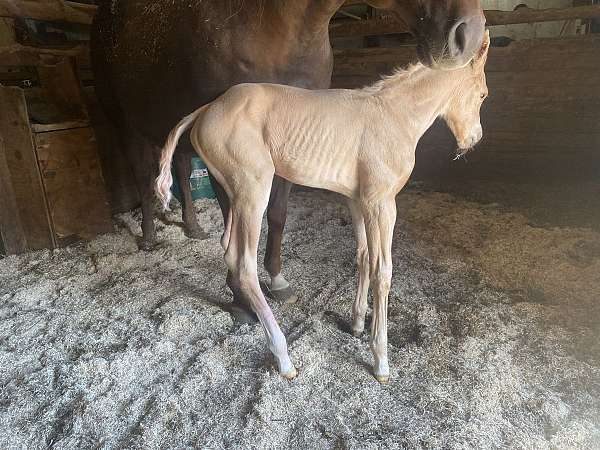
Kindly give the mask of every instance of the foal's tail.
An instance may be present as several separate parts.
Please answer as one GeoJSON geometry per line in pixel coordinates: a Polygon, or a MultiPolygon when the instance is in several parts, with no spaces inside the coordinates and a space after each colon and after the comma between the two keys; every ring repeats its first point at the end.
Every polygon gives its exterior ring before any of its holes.
{"type": "Polygon", "coordinates": [[[169,203],[171,199],[171,188],[173,181],[171,170],[172,159],[178,143],[183,133],[191,127],[193,123],[198,117],[204,108],[203,106],[191,114],[182,119],[176,127],[171,131],[163,148],[160,159],[159,166],[159,175],[156,180],[155,187],[155,191],[159,199],[165,210],[169,210],[169,203]]]}

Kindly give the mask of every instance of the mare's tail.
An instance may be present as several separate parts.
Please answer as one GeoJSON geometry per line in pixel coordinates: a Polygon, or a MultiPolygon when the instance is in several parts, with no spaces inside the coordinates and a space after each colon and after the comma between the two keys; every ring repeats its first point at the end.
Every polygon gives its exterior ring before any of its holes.
{"type": "Polygon", "coordinates": [[[169,203],[171,199],[171,188],[173,181],[171,170],[172,159],[178,143],[183,133],[191,127],[193,123],[198,117],[205,107],[203,107],[182,119],[176,127],[171,131],[163,148],[160,159],[159,166],[159,175],[156,180],[155,187],[155,191],[159,199],[165,210],[169,210],[169,203]]]}

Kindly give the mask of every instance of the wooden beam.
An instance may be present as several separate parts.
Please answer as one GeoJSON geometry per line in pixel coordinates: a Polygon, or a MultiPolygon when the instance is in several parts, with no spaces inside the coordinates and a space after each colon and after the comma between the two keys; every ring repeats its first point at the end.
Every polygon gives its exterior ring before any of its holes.
{"type": "Polygon", "coordinates": [[[0,17],[22,18],[26,18],[47,21],[56,21],[81,24],[89,25],[91,24],[97,8],[95,5],[88,5],[70,1],[56,0],[0,0],[0,17]]]}
{"type": "Polygon", "coordinates": [[[533,9],[525,7],[520,8],[514,11],[509,11],[487,10],[485,13],[488,25],[503,25],[529,23],[570,20],[575,19],[590,19],[600,17],[600,4],[566,8],[540,9],[533,9]]]}
{"type": "MultiPolygon", "coordinates": [[[[600,4],[558,9],[542,9],[520,8],[515,11],[508,11],[486,10],[485,13],[488,26],[541,22],[582,19],[600,18],[600,4]]],[[[391,16],[387,15],[376,19],[355,21],[348,20],[333,22],[330,27],[330,34],[332,38],[349,37],[359,37],[400,33],[404,33],[408,31],[404,25],[396,21],[391,16]]]]}
{"type": "Polygon", "coordinates": [[[0,135],[0,253],[4,252],[9,255],[14,254],[19,254],[25,252],[27,248],[27,243],[19,215],[17,214],[18,208],[13,187],[11,181],[11,175],[7,164],[5,155],[8,151],[5,146],[4,139],[0,135]]]}
{"type": "Polygon", "coordinates": [[[6,46],[0,46],[0,65],[5,66],[40,66],[55,65],[67,58],[88,54],[89,50],[87,45],[80,45],[67,49],[60,49],[42,48],[20,45],[22,44],[13,44],[6,46]]]}
{"type": "MultiPolygon", "coordinates": [[[[551,38],[541,38],[516,41],[505,47],[492,47],[486,67],[486,72],[489,79],[494,79],[496,71],[505,73],[507,77],[526,71],[539,75],[556,70],[558,61],[564,62],[573,72],[590,73],[597,71],[600,54],[600,34],[591,34],[582,36],[551,38]],[[533,53],[536,57],[532,58],[533,53]]],[[[417,60],[415,47],[400,47],[398,48],[371,48],[334,50],[334,60],[335,60],[333,77],[335,87],[340,87],[338,80],[345,79],[344,87],[348,87],[348,83],[357,82],[349,87],[362,86],[378,79],[381,74],[389,73],[396,67],[406,65],[417,60]]],[[[583,84],[585,80],[578,80],[573,74],[573,82],[583,84]]]]}
{"type": "MultiPolygon", "coordinates": [[[[82,4],[70,1],[52,0],[0,0],[0,17],[27,18],[50,21],[60,21],[90,25],[97,9],[95,5],[82,4]]],[[[503,11],[489,10],[485,12],[488,20],[488,25],[500,25],[578,19],[587,19],[600,17],[600,5],[589,5],[576,7],[557,9],[547,9],[539,10],[528,8],[520,8],[516,11],[503,11]]],[[[350,6],[365,3],[359,0],[348,0],[343,6],[350,6]]],[[[398,34],[406,30],[397,29],[398,34]]],[[[378,34],[388,34],[388,31],[378,34]]],[[[369,33],[375,31],[371,29],[369,33]]]]}

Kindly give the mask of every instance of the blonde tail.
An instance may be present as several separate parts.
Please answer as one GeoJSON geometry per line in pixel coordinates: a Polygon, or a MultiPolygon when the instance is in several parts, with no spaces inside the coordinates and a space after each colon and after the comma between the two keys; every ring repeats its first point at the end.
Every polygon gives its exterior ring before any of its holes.
{"type": "Polygon", "coordinates": [[[201,108],[182,119],[176,127],[171,131],[163,148],[159,164],[159,175],[156,180],[155,187],[155,191],[159,199],[165,210],[170,210],[169,205],[171,198],[171,188],[173,181],[171,170],[172,159],[178,143],[183,133],[192,126],[192,123],[196,120],[203,108],[201,108]]]}

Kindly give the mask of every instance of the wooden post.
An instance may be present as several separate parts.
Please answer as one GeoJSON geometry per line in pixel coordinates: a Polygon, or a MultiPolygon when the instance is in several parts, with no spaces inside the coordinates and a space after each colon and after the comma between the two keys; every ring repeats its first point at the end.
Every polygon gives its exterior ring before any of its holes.
{"type": "Polygon", "coordinates": [[[19,216],[16,212],[17,206],[15,195],[11,182],[10,174],[6,160],[6,149],[2,135],[0,135],[0,253],[4,253],[9,255],[23,253],[27,249],[27,244],[19,216]]]}
{"type": "MultiPolygon", "coordinates": [[[[11,205],[17,209],[7,210],[6,214],[18,215],[20,226],[25,237],[27,249],[34,249],[53,248],[55,244],[50,220],[47,211],[47,206],[28,118],[27,108],[23,91],[19,88],[5,87],[0,87],[0,134],[3,144],[0,148],[2,158],[5,162],[2,177],[11,184],[14,200],[11,205]]],[[[18,248],[22,243],[18,236],[14,248],[18,248]]],[[[13,226],[17,221],[13,220],[13,226]]]]}

